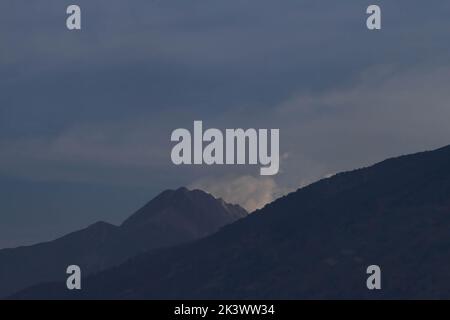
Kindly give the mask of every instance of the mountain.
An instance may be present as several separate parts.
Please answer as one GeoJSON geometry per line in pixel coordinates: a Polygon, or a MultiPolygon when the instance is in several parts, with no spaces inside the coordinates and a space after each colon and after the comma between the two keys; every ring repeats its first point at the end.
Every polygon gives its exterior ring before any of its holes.
{"type": "Polygon", "coordinates": [[[238,205],[231,205],[204,192],[199,190],[190,191],[185,188],[163,192],[123,222],[122,226],[116,226],[103,222],[96,223],[83,230],[72,233],[56,240],[31,246],[0,250],[0,297],[9,295],[17,291],[38,283],[64,279],[67,266],[74,264],[79,265],[85,275],[116,265],[141,252],[158,248],[179,244],[200,238],[215,232],[223,226],[247,215],[246,211],[238,205]]]}
{"type": "Polygon", "coordinates": [[[164,298],[177,299],[337,299],[446,298],[450,297],[450,169],[450,146],[437,150],[390,159],[369,167],[339,174],[310,185],[275,201],[245,218],[223,228],[219,232],[195,242],[140,255],[117,267],[83,279],[83,291],[68,291],[63,283],[48,283],[22,291],[13,298],[55,298],[160,299],[164,298]],[[382,290],[369,291],[366,286],[367,267],[374,264],[381,267],[382,290]]]}
{"type": "Polygon", "coordinates": [[[158,243],[158,247],[166,246],[170,246],[206,236],[216,231],[223,226],[246,216],[247,212],[243,208],[238,205],[228,204],[221,199],[217,199],[209,194],[199,190],[190,191],[185,188],[181,188],[175,191],[166,191],[162,193],[130,217],[121,225],[121,229],[127,234],[128,241],[132,241],[134,247],[138,249],[140,245],[145,246],[141,249],[149,250],[147,243],[158,243]]]}

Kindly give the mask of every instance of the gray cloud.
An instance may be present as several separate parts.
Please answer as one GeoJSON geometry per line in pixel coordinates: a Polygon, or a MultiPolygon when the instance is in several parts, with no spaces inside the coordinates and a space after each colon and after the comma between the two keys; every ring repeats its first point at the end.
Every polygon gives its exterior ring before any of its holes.
{"type": "MultiPolygon", "coordinates": [[[[42,199],[53,199],[55,207],[62,208],[69,197],[86,206],[78,208],[78,218],[73,218],[74,210],[60,210],[62,217],[68,220],[67,228],[92,220],[129,214],[118,202],[142,201],[162,189],[182,185],[200,186],[232,202],[238,202],[252,209],[259,207],[276,197],[334,172],[366,165],[390,156],[446,145],[450,134],[446,120],[449,116],[450,46],[448,40],[450,2],[444,1],[378,1],[383,10],[383,31],[376,33],[367,32],[364,25],[365,9],[371,1],[230,0],[179,0],[159,1],[79,0],[83,13],[83,32],[71,33],[64,29],[65,7],[72,2],[43,0],[38,2],[17,0],[0,2],[0,187],[7,191],[13,180],[31,190],[41,184],[42,199]],[[244,127],[281,128],[281,174],[269,179],[260,178],[255,167],[175,167],[170,162],[170,132],[176,128],[192,126],[193,120],[203,120],[206,127],[229,128],[244,127]],[[99,195],[96,199],[83,192],[87,184],[99,195]],[[55,189],[62,191],[59,197],[51,197],[55,189]],[[110,197],[117,192],[123,197],[110,197]]],[[[0,242],[11,244],[22,239],[42,238],[52,232],[47,228],[21,233],[15,217],[28,210],[41,217],[43,224],[54,219],[45,213],[51,211],[43,201],[28,206],[21,200],[20,187],[7,197],[17,202],[6,206],[0,201],[0,213],[0,234],[11,234],[0,242]]]]}

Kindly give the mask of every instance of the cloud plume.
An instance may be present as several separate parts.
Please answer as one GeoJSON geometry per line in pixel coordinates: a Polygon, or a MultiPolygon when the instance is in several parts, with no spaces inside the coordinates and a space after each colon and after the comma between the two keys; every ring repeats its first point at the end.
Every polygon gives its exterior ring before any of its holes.
{"type": "Polygon", "coordinates": [[[248,175],[236,177],[209,178],[201,179],[189,185],[189,189],[200,189],[208,192],[215,196],[223,199],[228,202],[232,203],[239,204],[250,212],[261,208],[275,199],[287,191],[279,187],[274,179],[269,177],[255,177],[248,175]]]}

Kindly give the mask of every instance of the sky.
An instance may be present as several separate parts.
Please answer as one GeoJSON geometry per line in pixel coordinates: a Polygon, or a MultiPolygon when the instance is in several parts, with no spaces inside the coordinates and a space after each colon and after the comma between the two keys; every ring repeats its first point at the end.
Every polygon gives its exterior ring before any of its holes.
{"type": "Polygon", "coordinates": [[[389,157],[437,148],[450,143],[450,89],[450,2],[446,1],[284,0],[136,0],[132,1],[110,0],[43,0],[37,1],[9,0],[0,2],[0,248],[29,244],[52,239],[100,220],[118,224],[161,191],[182,186],[203,189],[230,202],[239,203],[251,211],[291,191],[334,173],[369,165],[389,157]],[[170,158],[170,133],[177,128],[192,129],[194,120],[202,120],[205,128],[280,128],[281,171],[275,176],[260,177],[259,166],[174,166],[170,158]],[[376,3],[382,8],[382,30],[369,32],[366,27],[366,7],[376,3]],[[66,30],[66,7],[77,3],[82,9],[82,31],[66,30]]]}

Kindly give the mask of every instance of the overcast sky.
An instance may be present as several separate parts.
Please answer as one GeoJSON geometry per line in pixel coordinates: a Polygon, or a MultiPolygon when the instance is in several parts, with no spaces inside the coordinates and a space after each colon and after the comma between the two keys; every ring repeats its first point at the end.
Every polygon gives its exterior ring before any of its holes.
{"type": "Polygon", "coordinates": [[[182,186],[201,188],[253,210],[283,194],[330,174],[371,164],[389,157],[443,146],[450,143],[450,1],[274,0],[88,0],[65,1],[59,0],[13,0],[0,2],[0,248],[48,240],[99,220],[118,223],[162,190],[182,186]],[[273,177],[260,178],[259,167],[175,167],[170,161],[170,133],[177,128],[192,128],[193,120],[203,120],[204,127],[229,128],[280,128],[281,172],[273,177]],[[66,7],[74,2],[82,8],[82,31],[70,32],[65,28],[66,7]],[[367,5],[376,3],[382,7],[382,31],[367,31],[365,24],[367,5]]]}

